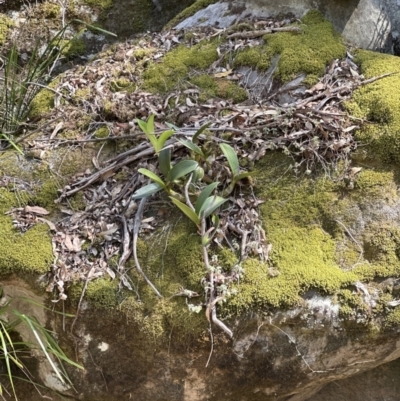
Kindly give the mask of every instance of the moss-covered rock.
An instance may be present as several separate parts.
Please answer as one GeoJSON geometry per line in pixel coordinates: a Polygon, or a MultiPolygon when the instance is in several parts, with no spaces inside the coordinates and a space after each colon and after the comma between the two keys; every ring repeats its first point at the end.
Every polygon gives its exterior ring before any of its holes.
{"type": "Polygon", "coordinates": [[[272,57],[279,54],[279,59],[275,75],[278,78],[283,82],[289,81],[301,72],[310,75],[314,78],[309,82],[314,82],[316,76],[322,75],[326,66],[331,60],[343,57],[346,49],[339,34],[334,29],[331,23],[323,18],[323,17],[317,10],[312,10],[302,19],[300,27],[302,33],[287,32],[268,34],[264,36],[264,44],[259,46],[248,48],[238,53],[233,64],[237,66],[243,65],[257,68],[261,70],[265,70],[269,68],[271,64],[272,57]]]}
{"type": "Polygon", "coordinates": [[[9,30],[14,24],[13,22],[9,17],[4,14],[0,14],[0,45],[2,45],[5,41],[9,30]]]}
{"type": "Polygon", "coordinates": [[[361,87],[355,91],[351,100],[346,105],[349,112],[355,116],[369,120],[373,124],[366,124],[356,133],[356,138],[363,143],[368,144],[369,153],[368,157],[378,159],[385,162],[400,162],[400,110],[399,106],[400,92],[400,66],[397,57],[385,54],[370,52],[372,51],[358,50],[356,61],[360,64],[362,73],[368,78],[377,76],[388,73],[393,73],[394,75],[381,79],[371,84],[361,87]]]}
{"type": "Polygon", "coordinates": [[[3,214],[11,208],[18,206],[18,200],[14,194],[2,188],[0,191],[0,225],[1,229],[0,254],[0,275],[12,273],[22,274],[23,273],[31,273],[42,274],[48,271],[54,258],[50,238],[48,234],[48,226],[44,224],[39,224],[33,227],[23,234],[14,229],[11,217],[3,214]]]}

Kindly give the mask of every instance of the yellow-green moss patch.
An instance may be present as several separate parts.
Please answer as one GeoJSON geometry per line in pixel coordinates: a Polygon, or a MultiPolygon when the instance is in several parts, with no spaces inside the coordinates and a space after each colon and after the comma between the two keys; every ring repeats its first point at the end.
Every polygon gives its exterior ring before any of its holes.
{"type": "Polygon", "coordinates": [[[248,49],[238,53],[235,59],[235,66],[242,65],[255,67],[261,70],[265,70],[270,66],[272,57],[279,54],[279,59],[275,75],[283,82],[289,81],[300,73],[305,73],[311,75],[308,83],[315,82],[315,77],[322,75],[326,66],[331,60],[343,57],[346,49],[339,34],[335,32],[331,23],[325,20],[318,11],[312,9],[302,20],[301,29],[301,33],[296,33],[288,32],[269,34],[264,36],[265,44],[248,49]]]}
{"type": "Polygon", "coordinates": [[[399,105],[400,93],[400,66],[398,57],[364,50],[357,51],[357,61],[361,67],[361,72],[368,78],[387,73],[396,73],[394,75],[384,78],[373,83],[360,88],[355,91],[351,101],[347,102],[346,106],[349,112],[357,117],[369,119],[373,124],[366,124],[356,133],[356,139],[364,143],[368,144],[369,153],[370,157],[377,158],[385,162],[394,162],[398,163],[400,160],[400,109],[399,105]]]}
{"type": "Polygon", "coordinates": [[[190,48],[183,45],[178,46],[177,48],[167,53],[160,63],[154,63],[143,73],[144,83],[144,88],[156,93],[165,93],[170,90],[181,80],[188,76],[190,69],[196,69],[203,70],[210,66],[218,57],[217,49],[218,43],[215,41],[204,41],[190,48]]]}
{"type": "Polygon", "coordinates": [[[44,224],[39,224],[33,227],[23,234],[15,230],[13,226],[11,217],[3,215],[12,207],[18,206],[18,201],[13,193],[8,192],[4,189],[0,189],[0,275],[17,272],[42,273],[47,272],[54,258],[50,238],[48,234],[48,226],[44,224]]]}
{"type": "Polygon", "coordinates": [[[4,43],[6,39],[9,28],[13,26],[14,24],[12,20],[4,14],[0,14],[0,45],[4,43]]]}

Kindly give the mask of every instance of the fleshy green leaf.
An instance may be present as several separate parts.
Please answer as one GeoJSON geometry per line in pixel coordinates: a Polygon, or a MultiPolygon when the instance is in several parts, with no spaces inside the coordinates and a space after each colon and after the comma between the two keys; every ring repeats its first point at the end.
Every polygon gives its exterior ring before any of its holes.
{"type": "Polygon", "coordinates": [[[239,172],[240,168],[239,166],[239,162],[235,151],[229,144],[222,143],[224,144],[220,144],[220,147],[222,151],[227,159],[232,172],[232,175],[235,176],[240,173],[239,172]]]}
{"type": "Polygon", "coordinates": [[[179,139],[179,142],[183,144],[183,145],[191,150],[205,159],[205,155],[201,148],[191,141],[182,139],[179,139]]]}
{"type": "Polygon", "coordinates": [[[207,123],[201,127],[200,128],[194,135],[192,141],[194,143],[196,143],[198,138],[212,123],[210,122],[208,123],[207,123]]]}
{"type": "Polygon", "coordinates": [[[195,205],[195,212],[199,215],[204,203],[209,196],[210,196],[212,192],[219,184],[219,182],[215,182],[208,185],[203,189],[198,198],[195,205]]]}
{"type": "Polygon", "coordinates": [[[173,182],[186,175],[190,173],[196,169],[198,165],[199,164],[195,161],[191,160],[185,160],[176,164],[169,172],[167,178],[167,182],[173,182]]]}
{"type": "Polygon", "coordinates": [[[168,130],[161,133],[161,134],[157,141],[157,147],[156,151],[157,153],[162,150],[166,141],[174,134],[174,130],[168,130]]]}
{"type": "Polygon", "coordinates": [[[163,188],[156,183],[151,183],[139,189],[132,195],[132,199],[137,200],[135,199],[140,199],[146,197],[148,197],[158,192],[163,188]]]}
{"type": "Polygon", "coordinates": [[[136,121],[142,131],[147,135],[149,134],[149,132],[147,122],[144,121],[140,119],[136,119],[136,121]]]}
{"type": "Polygon", "coordinates": [[[156,115],[152,114],[148,117],[147,124],[147,128],[149,132],[149,133],[154,134],[154,120],[155,116],[156,115]]]}
{"type": "Polygon", "coordinates": [[[171,169],[171,150],[170,148],[166,148],[160,151],[158,159],[159,167],[165,178],[168,174],[171,169]]]}
{"type": "Polygon", "coordinates": [[[166,185],[165,184],[160,177],[159,177],[154,173],[149,170],[144,168],[140,168],[139,170],[138,168],[138,172],[146,176],[152,180],[164,189],[166,189],[166,185]]]}
{"type": "Polygon", "coordinates": [[[204,203],[202,208],[200,210],[200,214],[202,218],[206,218],[211,214],[219,207],[224,203],[228,200],[227,199],[217,196],[212,196],[208,198],[207,198],[204,203]]]}
{"type": "Polygon", "coordinates": [[[178,199],[171,197],[170,196],[171,201],[189,218],[198,226],[200,224],[200,220],[199,218],[194,211],[185,204],[178,200],[178,199]]]}

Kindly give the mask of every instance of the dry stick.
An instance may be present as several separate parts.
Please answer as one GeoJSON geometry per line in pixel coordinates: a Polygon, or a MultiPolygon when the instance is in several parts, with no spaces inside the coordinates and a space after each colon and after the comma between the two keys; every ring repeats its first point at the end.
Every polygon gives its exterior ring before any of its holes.
{"type": "MultiPolygon", "coordinates": [[[[220,297],[214,299],[214,275],[213,270],[210,265],[208,256],[207,245],[202,245],[203,259],[206,268],[210,273],[210,295],[207,301],[206,317],[210,322],[210,320],[224,331],[231,338],[233,337],[233,333],[223,322],[219,320],[216,314],[216,304],[224,298],[220,297]]],[[[205,218],[202,218],[201,225],[201,234],[202,238],[206,235],[206,223],[205,218]]]]}
{"type": "MultiPolygon", "coordinates": [[[[145,156],[149,156],[154,154],[154,149],[147,144],[147,143],[143,143],[133,149],[118,156],[117,157],[106,162],[110,162],[114,163],[100,170],[88,177],[71,185],[77,187],[63,193],[59,199],[56,200],[59,202],[64,198],[74,194],[96,182],[106,175],[110,174],[112,175],[115,171],[124,166],[134,162],[145,156]],[[122,156],[127,154],[128,152],[130,156],[121,161],[119,160],[122,156]],[[144,147],[148,148],[137,154],[131,154],[137,152],[143,149],[144,147]],[[144,144],[147,146],[142,146],[144,144]]],[[[177,142],[172,144],[175,149],[185,146],[177,142]]],[[[165,144],[168,145],[168,142],[165,144]]]]}
{"type": "Polygon", "coordinates": [[[153,290],[159,298],[163,298],[161,294],[145,274],[141,268],[137,255],[137,243],[138,235],[143,214],[144,208],[147,198],[148,197],[144,197],[141,201],[137,210],[134,223],[133,236],[133,254],[136,267],[138,271],[143,277],[147,283],[153,290]]]}
{"type": "Polygon", "coordinates": [[[58,145],[71,144],[76,144],[94,142],[102,142],[110,140],[134,139],[135,139],[139,136],[135,134],[130,134],[132,135],[112,136],[111,136],[103,138],[95,138],[80,140],[74,139],[76,140],[66,140],[57,138],[49,139],[38,139],[35,141],[40,142],[57,142],[58,145]]]}
{"type": "Polygon", "coordinates": [[[357,261],[353,266],[353,267],[359,263],[363,255],[364,251],[360,243],[355,239],[351,233],[343,223],[337,219],[335,221],[341,225],[345,230],[350,237],[356,244],[358,247],[360,251],[360,253],[357,261]]]}
{"type": "Polygon", "coordinates": [[[123,246],[123,251],[118,263],[118,267],[117,268],[120,273],[124,269],[125,264],[129,257],[131,253],[130,244],[130,237],[128,229],[127,222],[125,216],[121,215],[119,217],[122,222],[122,226],[123,246]]]}
{"type": "Polygon", "coordinates": [[[94,266],[92,266],[87,275],[83,289],[78,303],[77,310],[75,317],[71,325],[71,329],[70,330],[71,334],[73,334],[73,329],[76,322],[78,318],[82,301],[87,288],[90,276],[91,273],[94,268],[94,266]]]}
{"type": "Polygon", "coordinates": [[[300,27],[296,26],[286,26],[288,27],[272,28],[268,28],[270,29],[252,31],[242,32],[237,32],[230,35],[228,35],[228,39],[239,38],[254,38],[262,36],[269,33],[278,32],[299,32],[301,31],[300,27]]]}
{"type": "Polygon", "coordinates": [[[21,142],[30,136],[40,131],[48,126],[54,122],[55,122],[63,118],[64,117],[60,116],[44,124],[38,128],[20,137],[13,142],[16,144],[17,144],[21,142]]]}
{"type": "Polygon", "coordinates": [[[358,87],[367,85],[383,78],[397,74],[398,73],[388,73],[367,79],[359,83],[357,83],[352,87],[343,86],[332,89],[325,90],[324,92],[315,95],[311,97],[304,100],[292,103],[283,107],[288,108],[294,107],[299,108],[303,107],[310,102],[325,97],[329,95],[335,94],[345,90],[351,91],[357,89],[358,87]]]}

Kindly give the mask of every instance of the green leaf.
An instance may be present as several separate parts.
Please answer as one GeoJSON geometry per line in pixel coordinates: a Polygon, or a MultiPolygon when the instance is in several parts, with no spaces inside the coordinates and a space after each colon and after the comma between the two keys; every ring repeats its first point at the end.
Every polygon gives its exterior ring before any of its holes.
{"type": "Polygon", "coordinates": [[[172,168],[169,172],[167,178],[167,182],[173,182],[195,170],[199,164],[195,161],[191,160],[185,160],[178,163],[174,166],[172,168]]]}
{"type": "Polygon", "coordinates": [[[158,192],[163,189],[163,188],[156,183],[152,183],[138,189],[132,196],[132,199],[137,200],[135,199],[140,199],[146,197],[148,197],[158,192]]]}
{"type": "Polygon", "coordinates": [[[205,155],[201,148],[191,141],[182,139],[179,139],[179,142],[183,144],[183,145],[191,150],[205,159],[205,155]]]}
{"type": "Polygon", "coordinates": [[[235,176],[240,173],[239,172],[240,170],[239,163],[235,150],[228,144],[223,144],[225,143],[219,145],[222,151],[227,159],[233,176],[235,176]]]}
{"type": "Polygon", "coordinates": [[[194,135],[191,142],[196,143],[198,138],[212,123],[213,122],[209,122],[202,126],[194,135]]]}
{"type": "Polygon", "coordinates": [[[165,184],[160,177],[156,175],[156,174],[149,170],[144,168],[140,168],[139,170],[138,168],[138,172],[146,176],[152,180],[164,189],[166,189],[166,185],[165,184]]]}
{"type": "Polygon", "coordinates": [[[195,210],[196,214],[200,215],[200,212],[206,200],[211,194],[215,188],[219,185],[219,182],[215,182],[208,185],[203,189],[198,198],[195,205],[195,210]]]}
{"type": "Polygon", "coordinates": [[[204,201],[203,206],[200,210],[200,214],[202,218],[206,218],[211,214],[219,207],[224,203],[228,200],[227,199],[217,196],[212,196],[208,198],[207,198],[205,202],[204,201]]]}
{"type": "Polygon", "coordinates": [[[165,178],[168,174],[171,169],[171,150],[170,148],[166,148],[160,151],[158,159],[159,167],[165,178]]]}
{"type": "Polygon", "coordinates": [[[136,119],[136,121],[140,128],[146,135],[147,136],[150,132],[149,133],[147,122],[144,121],[140,119],[136,119]]]}
{"type": "Polygon", "coordinates": [[[194,211],[185,204],[177,199],[172,197],[170,197],[171,201],[189,218],[198,226],[200,224],[200,220],[199,218],[194,211]]]}
{"type": "Polygon", "coordinates": [[[175,131],[173,130],[169,130],[162,132],[157,141],[157,147],[156,151],[157,153],[162,150],[166,141],[173,135],[175,131]]]}
{"type": "Polygon", "coordinates": [[[147,128],[150,134],[154,134],[155,129],[154,128],[154,120],[155,116],[156,115],[152,114],[148,117],[147,124],[147,128]]]}

